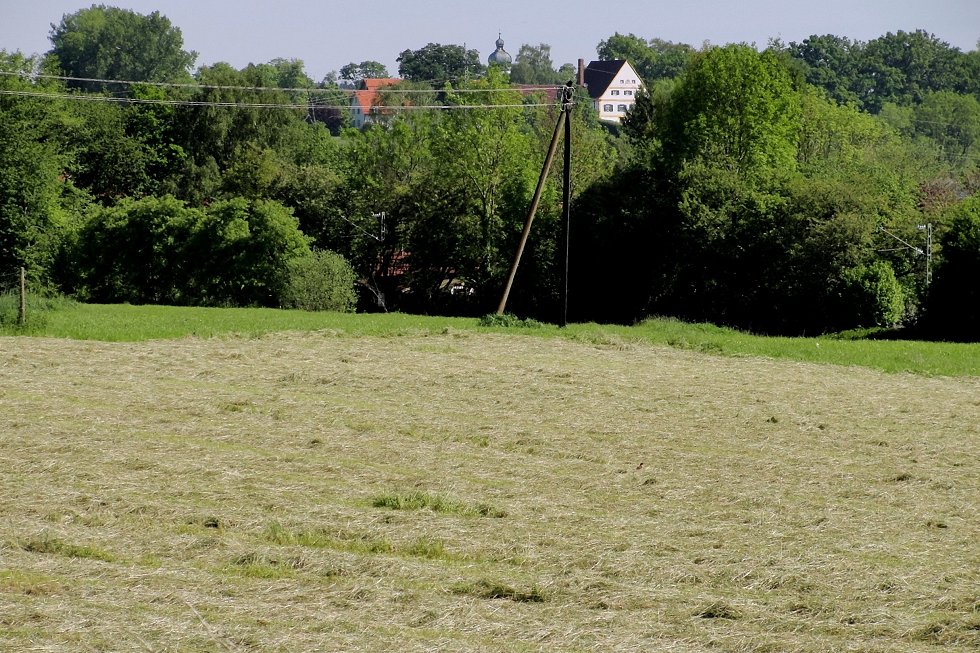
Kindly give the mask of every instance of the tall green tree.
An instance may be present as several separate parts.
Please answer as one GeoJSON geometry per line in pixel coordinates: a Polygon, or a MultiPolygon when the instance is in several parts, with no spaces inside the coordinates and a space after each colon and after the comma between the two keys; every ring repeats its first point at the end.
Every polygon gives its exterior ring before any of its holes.
{"type": "MultiPolygon", "coordinates": [[[[171,24],[170,20],[156,11],[144,16],[131,10],[102,5],[94,5],[64,16],[58,25],[52,25],[50,37],[53,46],[51,53],[68,76],[80,78],[154,82],[189,81],[189,74],[198,54],[184,49],[182,31],[171,24]]],[[[71,81],[70,86],[91,91],[107,89],[115,91],[126,90],[100,82],[85,82],[71,81]]]]}
{"type": "Polygon", "coordinates": [[[349,165],[339,194],[345,199],[338,203],[340,214],[326,214],[320,230],[319,246],[349,253],[349,259],[363,281],[371,301],[377,307],[396,310],[400,296],[397,285],[402,282],[396,273],[396,263],[412,248],[409,243],[423,213],[431,210],[435,193],[431,182],[439,166],[432,153],[433,134],[442,117],[432,112],[398,114],[383,128],[376,126],[349,134],[342,154],[349,165]]]}
{"type": "MultiPolygon", "coordinates": [[[[64,173],[70,162],[70,157],[59,141],[68,118],[64,105],[55,98],[6,96],[0,96],[0,275],[13,275],[20,266],[26,267],[30,276],[36,280],[49,283],[60,244],[70,225],[70,216],[66,208],[66,195],[72,195],[74,187],[64,173]]],[[[0,71],[21,73],[25,76],[0,76],[0,89],[11,92],[42,93],[64,91],[54,82],[40,80],[36,82],[28,81],[31,74],[43,65],[39,60],[0,50],[0,71]]]]}
{"type": "Polygon", "coordinates": [[[805,78],[808,83],[826,90],[830,97],[841,103],[858,103],[860,99],[856,90],[863,49],[862,43],[843,37],[828,35],[813,35],[799,43],[791,42],[788,47],[791,56],[805,64],[805,78]]]}
{"type": "Polygon", "coordinates": [[[523,44],[515,58],[510,71],[510,82],[517,84],[553,84],[560,81],[551,58],[551,46],[542,42],[537,46],[523,44]]]}
{"type": "Polygon", "coordinates": [[[745,174],[793,170],[795,166],[796,147],[800,132],[801,99],[788,74],[775,54],[768,52],[759,53],[747,45],[731,45],[709,49],[696,55],[671,95],[663,111],[654,116],[665,162],[678,172],[686,162],[700,161],[712,167],[723,167],[745,174]]]}
{"type": "Polygon", "coordinates": [[[975,169],[980,163],[980,102],[975,95],[956,93],[952,91],[927,92],[921,101],[913,110],[914,133],[927,137],[937,144],[943,158],[955,169],[966,170],[975,169]]]}
{"type": "Polygon", "coordinates": [[[677,77],[682,72],[696,52],[692,46],[682,43],[675,43],[657,38],[646,40],[633,34],[624,35],[617,33],[605,40],[601,41],[597,47],[597,52],[601,60],[627,59],[641,77],[649,84],[658,79],[671,79],[677,77]]]}
{"type": "MultiPolygon", "coordinates": [[[[198,202],[219,196],[223,188],[223,175],[237,165],[239,173],[254,167],[256,152],[269,151],[281,160],[303,163],[316,155],[316,147],[311,147],[311,141],[318,141],[326,131],[321,123],[310,124],[307,120],[309,113],[303,93],[283,90],[283,83],[296,83],[296,76],[283,78],[283,68],[273,64],[251,64],[239,71],[225,62],[198,69],[197,78],[201,87],[191,91],[189,98],[201,105],[181,108],[175,118],[174,141],[188,154],[176,191],[180,197],[198,202]]],[[[242,182],[240,173],[236,182],[239,186],[242,182]]],[[[264,182],[260,179],[253,182],[261,186],[264,182]]]]}
{"type": "Polygon", "coordinates": [[[856,90],[865,109],[877,113],[886,102],[894,102],[901,105],[908,105],[920,103],[929,91],[952,90],[963,90],[964,62],[961,51],[922,29],[911,32],[901,31],[890,33],[868,42],[862,52],[856,90]]]}
{"type": "Polygon", "coordinates": [[[384,65],[376,61],[369,60],[358,63],[352,62],[342,67],[339,72],[340,79],[350,82],[358,82],[364,79],[377,78],[389,78],[390,74],[384,65]]]}
{"type": "Polygon", "coordinates": [[[400,53],[397,59],[399,66],[399,76],[410,81],[428,83],[437,88],[442,86],[446,83],[455,84],[482,76],[487,69],[480,61],[478,51],[458,45],[430,43],[419,50],[406,49],[400,53]]]}
{"type": "Polygon", "coordinates": [[[477,293],[493,293],[509,262],[511,242],[516,242],[527,197],[534,182],[536,157],[530,149],[531,140],[523,126],[520,94],[510,90],[500,71],[491,70],[486,79],[474,81],[464,87],[470,92],[463,96],[448,92],[446,100],[449,104],[488,105],[487,109],[453,110],[437,123],[432,144],[432,153],[439,165],[430,181],[432,192],[440,197],[442,206],[435,212],[426,212],[423,224],[413,232],[412,249],[414,271],[418,272],[418,282],[432,290],[448,280],[431,275],[449,264],[457,277],[467,279],[477,293]],[[441,239],[450,232],[454,242],[446,243],[441,239]],[[431,239],[440,241],[436,248],[431,239]],[[422,258],[436,255],[436,260],[422,258]]]}

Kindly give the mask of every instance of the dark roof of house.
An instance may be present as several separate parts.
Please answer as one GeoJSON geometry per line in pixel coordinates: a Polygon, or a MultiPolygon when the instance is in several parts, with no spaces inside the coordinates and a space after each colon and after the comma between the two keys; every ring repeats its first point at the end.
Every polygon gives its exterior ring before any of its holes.
{"type": "Polygon", "coordinates": [[[613,81],[626,62],[626,60],[606,60],[602,61],[591,61],[585,69],[585,81],[589,94],[593,99],[598,98],[602,95],[613,81]]]}

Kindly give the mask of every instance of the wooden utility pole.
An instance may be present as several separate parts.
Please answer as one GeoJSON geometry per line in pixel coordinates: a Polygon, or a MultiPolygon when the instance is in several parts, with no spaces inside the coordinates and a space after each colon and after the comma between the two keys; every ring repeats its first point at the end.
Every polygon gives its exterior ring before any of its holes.
{"type": "MultiPolygon", "coordinates": [[[[571,213],[571,159],[572,147],[571,116],[567,115],[565,122],[564,162],[563,179],[563,206],[564,228],[562,237],[564,254],[562,282],[562,304],[559,325],[564,328],[567,324],[569,273],[570,233],[571,213]]],[[[570,85],[565,91],[564,113],[571,114],[572,89],[570,85]]]]}
{"type": "Polygon", "coordinates": [[[570,125],[568,114],[571,106],[571,96],[572,86],[570,81],[569,85],[560,88],[561,110],[532,201],[526,221],[497,311],[497,315],[503,315],[516,274],[531,228],[557,147],[560,138],[562,134],[562,127],[570,125]]]}

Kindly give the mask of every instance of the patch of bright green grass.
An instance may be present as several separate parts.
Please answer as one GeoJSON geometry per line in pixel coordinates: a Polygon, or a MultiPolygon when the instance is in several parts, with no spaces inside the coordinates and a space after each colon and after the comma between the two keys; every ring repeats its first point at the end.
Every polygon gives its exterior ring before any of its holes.
{"type": "MultiPolygon", "coordinates": [[[[242,336],[255,337],[281,331],[323,331],[356,336],[384,336],[415,335],[421,333],[440,333],[450,326],[458,328],[475,324],[475,320],[406,315],[397,313],[364,315],[340,313],[254,308],[178,307],[147,305],[138,306],[125,304],[115,305],[73,304],[46,314],[45,325],[35,331],[36,335],[86,340],[113,341],[138,341],[192,337],[242,336]]],[[[0,325],[0,334],[14,335],[13,331],[0,325]]]]}
{"type": "Polygon", "coordinates": [[[379,495],[371,500],[371,506],[378,508],[386,508],[396,510],[421,510],[426,509],[439,513],[469,516],[480,516],[497,518],[506,517],[506,512],[495,508],[487,504],[468,505],[458,501],[420,491],[412,491],[403,493],[395,492],[379,495]]]}
{"type": "Polygon", "coordinates": [[[980,376],[980,343],[955,343],[901,340],[847,339],[832,336],[810,337],[782,337],[760,336],[707,324],[690,324],[671,319],[651,319],[633,327],[590,324],[572,325],[567,328],[568,336],[574,339],[604,345],[619,345],[639,342],[667,346],[714,355],[737,356],[754,356],[850,366],[868,367],[891,373],[909,373],[940,376],[980,376]]]}
{"type": "Polygon", "coordinates": [[[265,538],[272,543],[284,546],[299,546],[311,548],[326,548],[360,554],[378,554],[391,553],[393,549],[392,545],[387,539],[361,533],[355,533],[344,530],[333,532],[318,530],[291,531],[282,526],[279,522],[272,522],[266,529],[265,538]]]}
{"type": "Polygon", "coordinates": [[[538,587],[531,587],[525,590],[521,590],[500,582],[483,579],[475,582],[457,584],[452,587],[452,592],[456,594],[467,595],[485,599],[504,599],[516,602],[527,603],[540,603],[546,600],[545,594],[538,587]]]}
{"type": "Polygon", "coordinates": [[[93,546],[72,544],[46,534],[20,543],[20,549],[32,553],[55,554],[73,558],[85,558],[99,560],[105,562],[113,562],[117,557],[110,552],[93,546]]]}
{"type": "Polygon", "coordinates": [[[272,522],[267,527],[263,537],[269,542],[282,546],[298,546],[316,549],[328,549],[364,555],[381,554],[393,554],[435,560],[448,560],[453,558],[442,541],[428,538],[417,539],[408,544],[397,548],[386,538],[364,533],[358,533],[342,529],[331,532],[326,530],[311,530],[291,531],[278,522],[272,522]]]}
{"type": "Polygon", "coordinates": [[[0,335],[31,335],[106,341],[136,341],[193,337],[257,337],[276,332],[293,331],[321,332],[341,336],[393,337],[423,335],[463,337],[468,333],[503,333],[542,338],[565,338],[602,346],[623,347],[650,344],[726,356],[753,356],[872,368],[891,373],[908,373],[938,376],[980,376],[980,343],[952,343],[900,340],[859,339],[850,334],[845,337],[765,337],[707,324],[691,324],[672,319],[651,319],[634,326],[587,324],[574,324],[563,328],[535,323],[535,328],[513,328],[525,323],[516,319],[484,320],[399,314],[354,314],[254,308],[221,308],[109,305],[93,305],[64,302],[45,310],[44,317],[28,330],[0,322],[0,335]]]}
{"type": "Polygon", "coordinates": [[[50,316],[71,308],[77,305],[75,301],[62,297],[48,297],[29,292],[25,298],[25,318],[24,323],[20,323],[20,298],[18,293],[10,292],[2,292],[0,296],[0,334],[28,335],[43,334],[47,327],[50,316]]]}

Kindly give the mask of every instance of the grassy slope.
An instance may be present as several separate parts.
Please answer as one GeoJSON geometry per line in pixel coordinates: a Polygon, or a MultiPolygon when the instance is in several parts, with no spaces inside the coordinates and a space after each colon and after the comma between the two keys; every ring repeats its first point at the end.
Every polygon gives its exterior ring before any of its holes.
{"type": "MultiPolygon", "coordinates": [[[[757,358],[720,357],[637,342],[660,327],[641,337],[588,326],[566,338],[533,338],[471,331],[465,322],[391,316],[363,321],[348,316],[320,316],[320,332],[116,343],[38,338],[0,338],[0,589],[0,650],[363,651],[835,651],[975,651],[980,644],[980,560],[977,495],[980,482],[980,378],[934,378],[757,358]],[[360,328],[401,334],[397,337],[346,337],[340,330],[360,328]]],[[[725,335],[706,328],[702,349],[725,335]]]]}
{"type": "MultiPolygon", "coordinates": [[[[273,332],[329,330],[352,335],[401,335],[417,333],[439,333],[447,329],[460,330],[503,331],[499,329],[478,328],[477,320],[395,314],[361,315],[256,309],[187,308],[119,305],[80,305],[44,314],[43,324],[32,332],[37,335],[111,341],[134,341],[192,336],[207,337],[230,333],[256,336],[273,332]]],[[[889,372],[908,372],[927,375],[980,376],[980,344],[964,344],[902,341],[846,340],[828,338],[778,338],[760,337],[707,325],[692,325],[670,320],[652,320],[635,327],[590,324],[572,325],[565,330],[550,326],[520,331],[540,337],[563,337],[586,342],[644,342],[716,354],[756,356],[869,367],[889,372]]]]}

